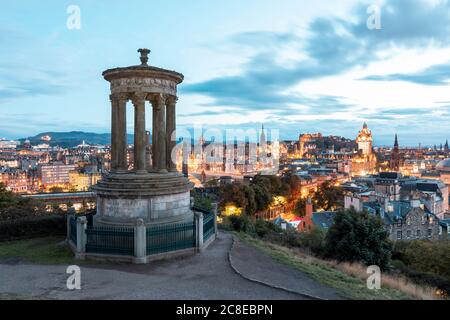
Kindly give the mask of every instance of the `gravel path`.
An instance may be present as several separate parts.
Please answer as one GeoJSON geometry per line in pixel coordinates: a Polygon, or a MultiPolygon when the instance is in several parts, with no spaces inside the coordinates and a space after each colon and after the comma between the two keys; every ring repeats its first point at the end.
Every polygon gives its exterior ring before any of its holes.
{"type": "Polygon", "coordinates": [[[81,266],[81,290],[70,291],[66,287],[66,281],[69,275],[65,273],[67,266],[54,266],[32,265],[18,263],[0,264],[0,297],[4,295],[23,296],[48,299],[156,299],[201,300],[211,299],[230,300],[306,299],[305,296],[246,280],[241,276],[260,277],[277,286],[284,285],[295,291],[316,295],[325,298],[336,297],[334,291],[317,284],[299,272],[277,263],[254,248],[241,243],[233,247],[230,256],[242,275],[235,272],[229,262],[229,255],[232,244],[232,235],[220,232],[219,238],[204,252],[190,257],[158,262],[147,265],[102,265],[81,266]]]}

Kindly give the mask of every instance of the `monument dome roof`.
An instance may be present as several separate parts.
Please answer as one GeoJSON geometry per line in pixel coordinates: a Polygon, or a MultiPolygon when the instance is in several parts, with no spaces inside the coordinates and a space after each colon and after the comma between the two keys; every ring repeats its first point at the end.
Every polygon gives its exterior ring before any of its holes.
{"type": "Polygon", "coordinates": [[[147,49],[139,49],[138,51],[141,55],[140,59],[142,64],[126,67],[119,67],[106,70],[102,74],[106,80],[110,80],[120,78],[124,78],[138,75],[146,77],[146,76],[158,78],[168,78],[174,80],[179,84],[184,80],[184,75],[175,71],[165,69],[148,65],[148,55],[151,51],[147,49]]]}
{"type": "Polygon", "coordinates": [[[437,170],[441,171],[445,171],[450,172],[450,158],[448,159],[442,160],[441,163],[440,161],[436,167],[437,170]]]}

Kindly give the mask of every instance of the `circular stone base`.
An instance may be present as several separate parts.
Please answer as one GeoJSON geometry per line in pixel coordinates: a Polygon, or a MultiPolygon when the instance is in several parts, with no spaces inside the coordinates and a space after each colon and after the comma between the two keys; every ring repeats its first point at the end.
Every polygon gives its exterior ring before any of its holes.
{"type": "Polygon", "coordinates": [[[138,219],[143,219],[146,225],[176,223],[188,221],[192,221],[193,217],[193,213],[190,209],[190,190],[192,187],[191,183],[182,175],[178,173],[168,173],[162,174],[152,173],[144,174],[129,173],[125,174],[110,174],[104,177],[93,190],[97,193],[97,214],[93,224],[97,225],[120,226],[130,226],[135,225],[138,219]]]}

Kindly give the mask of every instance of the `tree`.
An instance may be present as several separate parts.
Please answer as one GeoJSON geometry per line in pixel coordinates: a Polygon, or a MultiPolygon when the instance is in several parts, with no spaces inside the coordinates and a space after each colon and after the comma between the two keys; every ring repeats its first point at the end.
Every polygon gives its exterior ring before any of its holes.
{"type": "Polygon", "coordinates": [[[246,204],[245,194],[244,194],[243,190],[243,186],[236,183],[232,183],[234,184],[230,184],[223,186],[220,190],[220,206],[223,210],[226,206],[232,204],[236,206],[245,210],[246,204]]]}
{"type": "Polygon", "coordinates": [[[245,212],[248,215],[254,215],[257,209],[257,203],[255,197],[255,192],[253,188],[249,186],[244,186],[243,189],[243,193],[244,191],[246,201],[245,212]]]}
{"type": "Polygon", "coordinates": [[[288,173],[282,177],[282,194],[287,197],[291,199],[297,199],[300,197],[301,193],[301,181],[299,177],[291,172],[288,173]]]}
{"type": "Polygon", "coordinates": [[[253,187],[255,194],[256,207],[258,211],[266,210],[269,206],[273,199],[273,194],[268,190],[267,186],[263,185],[255,184],[257,185],[253,185],[253,187]]]}
{"type": "Polygon", "coordinates": [[[361,262],[367,265],[376,265],[383,269],[387,268],[390,261],[392,249],[392,245],[389,239],[389,234],[383,222],[379,217],[370,215],[366,212],[358,212],[353,208],[348,210],[340,211],[336,214],[334,224],[329,230],[326,237],[326,255],[339,261],[361,262]]]}
{"type": "Polygon", "coordinates": [[[314,200],[317,207],[322,209],[325,211],[335,211],[335,210],[343,207],[344,191],[339,187],[335,186],[335,181],[325,181],[319,188],[315,195],[314,200]]]}
{"type": "Polygon", "coordinates": [[[24,198],[20,196],[16,195],[12,192],[7,190],[4,184],[0,183],[0,221],[7,221],[19,219],[29,218],[45,214],[45,206],[42,202],[28,198],[24,198]]]}
{"type": "Polygon", "coordinates": [[[300,198],[297,202],[294,210],[297,215],[301,217],[305,217],[306,213],[306,207],[307,199],[305,198],[300,198]]]}

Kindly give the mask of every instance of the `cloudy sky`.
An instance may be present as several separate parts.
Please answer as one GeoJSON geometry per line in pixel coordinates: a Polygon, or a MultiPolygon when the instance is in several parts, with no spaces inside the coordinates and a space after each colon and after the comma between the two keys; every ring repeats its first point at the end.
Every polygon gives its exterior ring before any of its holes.
{"type": "MultiPolygon", "coordinates": [[[[66,131],[79,130],[102,133],[110,130],[109,86],[101,76],[102,71],[112,67],[138,64],[137,47],[151,48],[150,64],[182,72],[186,79],[181,87],[178,108],[178,122],[181,127],[190,127],[195,124],[210,128],[259,128],[263,122],[268,128],[279,129],[282,139],[295,139],[301,132],[318,132],[354,138],[365,120],[370,125],[377,145],[391,145],[397,132],[402,145],[438,144],[450,138],[450,2],[442,0],[388,0],[384,1],[336,0],[226,0],[131,0],[53,0],[33,1],[17,0],[2,3],[0,26],[0,137],[15,138],[33,135],[45,131],[66,131]],[[368,6],[376,3],[381,9],[381,29],[370,30],[367,26],[368,6]],[[67,7],[75,4],[81,9],[81,29],[67,29],[67,7]]],[[[133,126],[130,115],[129,129],[133,126]]]]}

